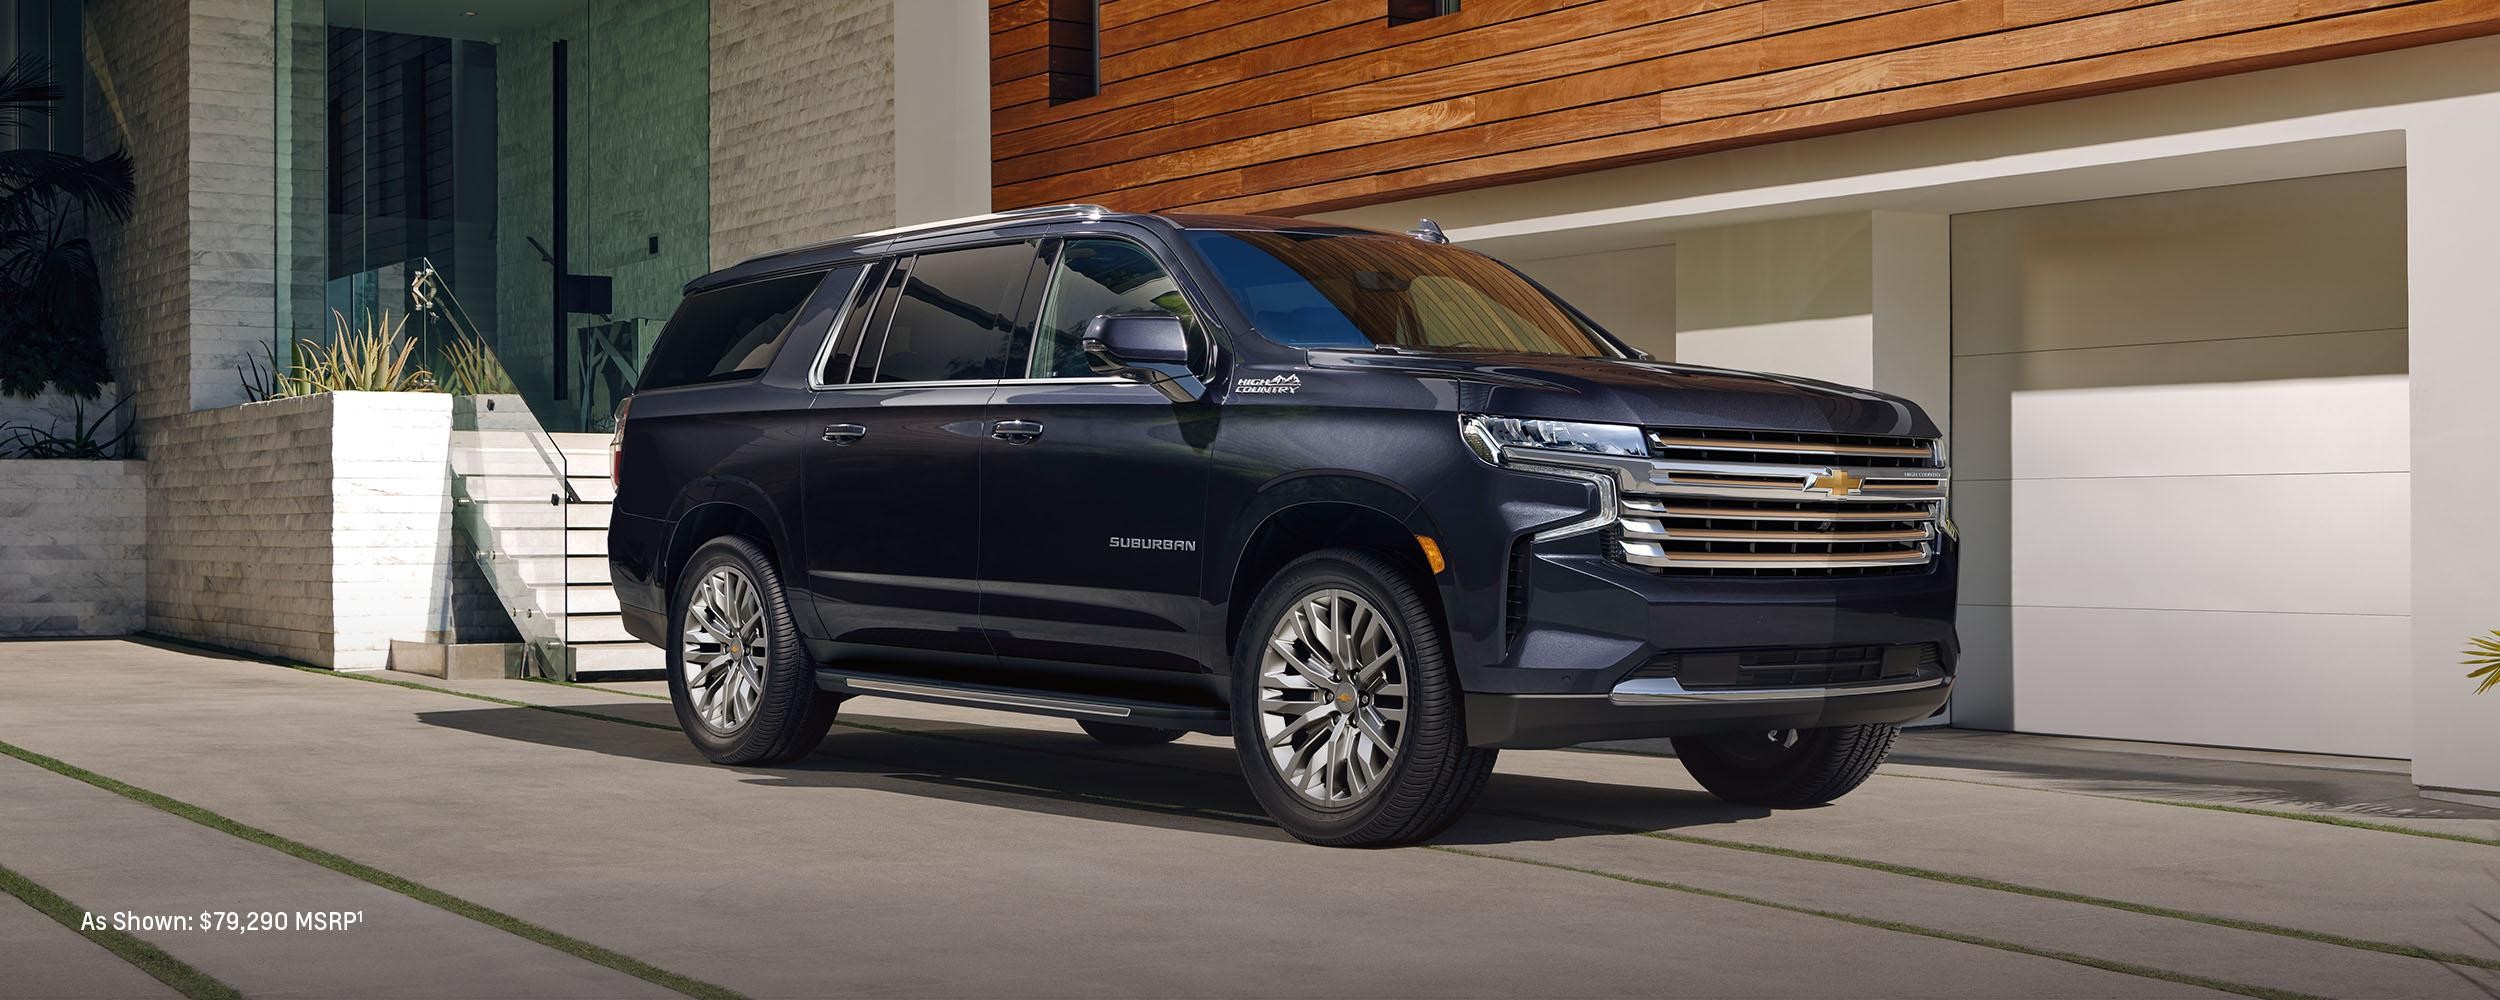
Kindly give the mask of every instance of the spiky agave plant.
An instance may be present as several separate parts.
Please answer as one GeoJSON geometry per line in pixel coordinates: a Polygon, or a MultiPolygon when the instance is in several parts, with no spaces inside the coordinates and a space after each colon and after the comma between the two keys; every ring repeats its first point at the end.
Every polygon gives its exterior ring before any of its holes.
{"type": "Polygon", "coordinates": [[[333,309],[335,336],[327,346],[310,340],[296,342],[298,360],[290,371],[279,378],[281,396],[303,396],[342,391],[422,392],[438,390],[433,374],[412,358],[417,342],[400,336],[406,319],[375,318],[368,313],[362,324],[352,324],[344,314],[333,309]]]}
{"type": "Polygon", "coordinates": [[[519,391],[490,348],[470,334],[462,333],[443,347],[443,361],[447,368],[444,380],[448,391],[466,395],[513,394],[519,391]]]}
{"type": "MultiPolygon", "coordinates": [[[[0,149],[0,393],[32,397],[50,385],[76,398],[93,399],[110,376],[101,330],[101,279],[94,250],[84,231],[87,218],[128,219],[135,189],[131,159],[119,150],[97,159],[40,148],[0,149]]],[[[13,132],[46,119],[63,96],[44,60],[29,55],[0,72],[0,131],[13,132]]]]}
{"type": "Polygon", "coordinates": [[[2475,668],[2467,673],[2468,679],[2479,679],[2478,694],[2491,691],[2495,687],[2500,685],[2500,630],[2494,630],[2489,636],[2472,638],[2462,654],[2467,657],[2462,664],[2475,668]]]}

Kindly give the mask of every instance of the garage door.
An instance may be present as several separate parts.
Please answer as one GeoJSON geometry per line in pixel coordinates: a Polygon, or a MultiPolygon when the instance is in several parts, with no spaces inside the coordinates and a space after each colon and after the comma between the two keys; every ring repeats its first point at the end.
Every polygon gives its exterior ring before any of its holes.
{"type": "Polygon", "coordinates": [[[1952,229],[1955,508],[1970,554],[1962,600],[1966,654],[1956,724],[2102,737],[2397,757],[2409,755],[2409,543],[2403,173],[2379,171],[1955,216],[1952,229]]]}

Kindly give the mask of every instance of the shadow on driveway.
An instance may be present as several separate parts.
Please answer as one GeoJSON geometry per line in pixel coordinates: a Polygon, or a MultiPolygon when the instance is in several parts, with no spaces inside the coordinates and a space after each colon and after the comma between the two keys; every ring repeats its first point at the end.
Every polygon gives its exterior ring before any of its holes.
{"type": "MultiPolygon", "coordinates": [[[[774,768],[728,767],[708,762],[678,733],[520,708],[419,712],[425,724],[506,740],[655,762],[704,767],[742,775],[750,785],[798,789],[861,789],[1050,814],[1271,840],[1287,839],[1264,816],[1240,777],[1237,757],[1231,749],[1177,744],[1145,748],[1107,748],[1082,735],[845,714],[817,753],[794,764],[774,768]]],[[[1490,844],[1571,839],[1630,830],[1659,831],[1730,823],[1766,816],[1766,809],[1730,805],[1698,791],[1544,776],[1496,774],[1475,809],[1546,822],[1461,825],[1435,841],[1449,844],[1490,844]]],[[[674,719],[665,703],[566,707],[651,722],[674,719]]],[[[1674,761],[1656,760],[1664,778],[1674,761]]]]}

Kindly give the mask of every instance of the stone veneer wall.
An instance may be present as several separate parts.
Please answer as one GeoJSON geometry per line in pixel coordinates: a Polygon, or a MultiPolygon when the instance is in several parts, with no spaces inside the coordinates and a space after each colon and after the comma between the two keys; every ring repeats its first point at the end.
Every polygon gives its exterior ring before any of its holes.
{"type": "Polygon", "coordinates": [[[712,265],[723,266],[762,252],[893,225],[895,219],[894,12],[889,0],[713,0],[711,22],[710,228],[712,265]]]}
{"type": "Polygon", "coordinates": [[[105,290],[103,314],[110,358],[123,385],[132,392],[143,435],[154,420],[200,408],[230,405],[245,398],[233,365],[271,344],[274,315],[273,258],[275,244],[273,10],[269,0],[91,0],[87,12],[87,144],[90,155],[124,149],[135,159],[136,200],[129,222],[95,227],[105,290]]]}
{"type": "Polygon", "coordinates": [[[150,632],[338,669],[378,669],[387,665],[389,640],[437,641],[448,627],[454,560],[448,458],[452,396],[428,393],[336,393],[195,412],[171,418],[157,430],[147,521],[146,627],[150,632]]]}
{"type": "Polygon", "coordinates": [[[0,460],[0,522],[8,526],[0,536],[0,636],[120,635],[138,631],[144,622],[145,465],[134,461],[38,460],[0,460]]]}

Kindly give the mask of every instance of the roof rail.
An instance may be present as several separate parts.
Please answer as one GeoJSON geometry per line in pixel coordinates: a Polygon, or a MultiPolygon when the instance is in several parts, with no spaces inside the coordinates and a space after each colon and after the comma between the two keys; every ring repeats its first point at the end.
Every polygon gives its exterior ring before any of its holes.
{"type": "Polygon", "coordinates": [[[939,220],[844,236],[829,240],[770,251],[741,260],[741,265],[763,259],[854,243],[867,242],[990,222],[1000,222],[1026,218],[1066,215],[1074,215],[1090,220],[1109,214],[1113,211],[1101,205],[1072,203],[1059,205],[1030,207],[951,219],[939,220]]]}
{"type": "Polygon", "coordinates": [[[982,223],[1006,221],[1023,218],[1074,214],[1091,218],[1096,218],[1111,213],[1109,209],[1095,204],[1064,204],[1060,205],[1027,207],[973,216],[919,223],[845,237],[844,241],[897,236],[918,232],[941,230],[982,223]]]}

